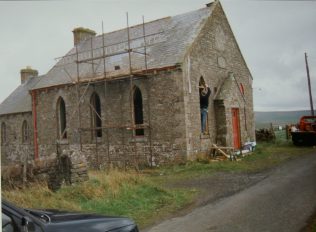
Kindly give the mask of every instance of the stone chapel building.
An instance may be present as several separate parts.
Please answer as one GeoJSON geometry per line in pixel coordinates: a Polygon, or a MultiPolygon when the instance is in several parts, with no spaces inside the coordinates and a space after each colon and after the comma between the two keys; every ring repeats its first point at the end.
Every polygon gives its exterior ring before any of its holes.
{"type": "Polygon", "coordinates": [[[2,164],[21,161],[25,159],[39,159],[66,149],[81,150],[92,168],[112,163],[120,166],[132,164],[156,165],[196,158],[197,154],[209,152],[212,144],[239,148],[244,142],[255,140],[253,107],[252,76],[247,66],[219,1],[215,1],[204,8],[176,16],[164,18],[104,34],[98,35],[90,29],[80,28],[74,29],[74,47],[53,66],[46,74],[39,76],[37,71],[29,67],[21,70],[21,85],[0,104],[1,146],[2,164]],[[211,93],[209,103],[206,134],[201,133],[199,85],[202,81],[210,85],[211,93]]]}

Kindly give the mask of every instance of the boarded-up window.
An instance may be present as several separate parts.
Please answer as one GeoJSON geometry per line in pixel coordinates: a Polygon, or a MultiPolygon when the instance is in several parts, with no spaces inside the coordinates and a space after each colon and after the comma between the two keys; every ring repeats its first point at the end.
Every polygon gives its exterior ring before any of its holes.
{"type": "MultiPolygon", "coordinates": [[[[133,96],[134,102],[134,117],[136,127],[138,125],[144,124],[143,123],[143,110],[142,95],[140,90],[136,85],[134,88],[134,98],[133,96]]],[[[135,135],[140,136],[140,135],[144,135],[144,129],[136,129],[135,131],[135,135]]]]}
{"type": "Polygon", "coordinates": [[[92,135],[93,138],[98,137],[102,137],[102,129],[101,110],[101,104],[99,95],[97,93],[93,93],[90,100],[91,119],[91,127],[94,129],[92,135]]]}
{"type": "Polygon", "coordinates": [[[57,102],[57,116],[58,134],[58,138],[61,139],[66,139],[67,137],[67,133],[66,129],[67,125],[66,116],[66,108],[65,103],[62,97],[60,97],[57,102]]]}
{"type": "Polygon", "coordinates": [[[29,142],[29,128],[26,120],[24,120],[22,126],[22,143],[26,143],[29,142]]]}

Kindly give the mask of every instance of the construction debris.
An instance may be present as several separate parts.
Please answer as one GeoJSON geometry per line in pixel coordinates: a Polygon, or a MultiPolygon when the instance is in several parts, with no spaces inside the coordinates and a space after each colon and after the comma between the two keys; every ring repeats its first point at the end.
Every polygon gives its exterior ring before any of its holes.
{"type": "Polygon", "coordinates": [[[232,161],[235,160],[235,161],[239,161],[240,159],[237,158],[242,157],[243,157],[255,150],[256,144],[256,142],[246,142],[241,149],[237,149],[233,147],[222,147],[215,145],[217,144],[212,144],[212,148],[211,146],[212,151],[212,155],[215,161],[216,160],[224,160],[228,159],[232,161]]]}

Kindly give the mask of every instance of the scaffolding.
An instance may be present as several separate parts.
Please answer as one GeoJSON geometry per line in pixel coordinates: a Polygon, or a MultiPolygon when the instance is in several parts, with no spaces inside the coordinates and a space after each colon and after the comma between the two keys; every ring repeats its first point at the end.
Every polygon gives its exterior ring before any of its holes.
{"type": "MultiPolygon", "coordinates": [[[[102,21],[102,56],[94,56],[93,49],[93,37],[90,38],[90,58],[83,59],[79,59],[79,55],[78,42],[75,46],[75,54],[76,72],[77,76],[75,81],[64,67],[64,71],[75,86],[77,103],[75,109],[70,116],[71,120],[77,112],[78,127],[76,128],[79,136],[79,141],[80,151],[83,151],[82,132],[89,131],[94,134],[95,141],[95,155],[98,169],[101,166],[98,147],[99,142],[96,133],[100,129],[105,136],[107,151],[107,164],[111,165],[110,144],[109,129],[120,129],[122,134],[122,144],[124,152],[124,166],[126,169],[126,149],[124,149],[125,143],[125,131],[132,130],[132,139],[134,146],[133,165],[138,171],[139,167],[139,157],[137,149],[136,130],[141,129],[148,129],[148,136],[150,159],[150,165],[151,167],[153,162],[152,139],[150,104],[151,95],[150,94],[148,65],[147,62],[147,46],[146,37],[156,34],[161,33],[161,32],[146,35],[144,15],[142,18],[142,36],[131,39],[128,13],[126,13],[126,25],[127,41],[105,45],[105,35],[102,21]],[[100,83],[104,85],[104,97],[107,98],[107,82],[125,80],[129,78],[130,92],[130,100],[129,104],[130,110],[130,123],[124,124],[110,124],[107,119],[103,120],[101,116],[90,102],[89,103],[90,108],[102,123],[100,127],[82,127],[81,110],[81,103],[90,86],[100,83]],[[135,122],[133,94],[134,94],[134,79],[144,78],[147,79],[147,99],[148,123],[136,124],[135,122]],[[107,77],[106,66],[106,59],[115,56],[127,53],[128,59],[128,73],[118,76],[107,77]],[[132,53],[136,53],[142,55],[144,58],[144,68],[140,71],[134,72],[132,66],[132,53]],[[80,74],[80,65],[84,63],[91,65],[92,75],[88,80],[81,81],[80,74]],[[105,49],[108,47],[127,42],[127,49],[124,51],[107,54],[105,49]],[[101,78],[97,76],[94,61],[101,59],[103,62],[103,74],[101,78]],[[143,39],[143,46],[137,47],[133,49],[131,47],[131,40],[135,40],[137,39],[143,39]],[[81,95],[80,93],[80,86],[86,85],[81,95]],[[143,48],[143,52],[137,51],[139,48],[143,48]]],[[[56,141],[56,146],[57,154],[61,154],[61,143],[58,138],[56,141]]],[[[62,133],[61,138],[70,129],[68,125],[62,133]]],[[[71,55],[67,55],[56,59],[64,58],[71,55]]],[[[123,105],[121,101],[121,114],[123,105]]],[[[120,84],[120,89],[122,88],[122,84],[120,84]]],[[[96,125],[95,123],[91,125],[96,125]]]]}

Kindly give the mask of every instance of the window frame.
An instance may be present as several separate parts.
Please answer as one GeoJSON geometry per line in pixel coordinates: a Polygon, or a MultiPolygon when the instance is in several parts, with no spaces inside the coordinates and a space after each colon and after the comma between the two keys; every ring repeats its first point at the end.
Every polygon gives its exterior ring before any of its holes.
{"type": "MultiPolygon", "coordinates": [[[[200,119],[201,117],[200,124],[200,131],[201,131],[200,133],[205,135],[209,135],[210,134],[209,127],[209,115],[207,111],[206,116],[205,132],[204,130],[202,133],[202,114],[201,109],[199,106],[200,110],[200,119]]],[[[199,86],[198,90],[199,96],[199,105],[201,101],[200,98],[200,97],[201,91],[200,93],[200,88],[202,85],[206,85],[206,84],[205,80],[203,76],[200,76],[199,81],[199,86]]]]}
{"type": "Polygon", "coordinates": [[[58,139],[62,140],[66,140],[68,138],[67,131],[67,117],[66,108],[66,104],[63,98],[61,97],[59,97],[57,101],[56,113],[57,115],[57,129],[58,139]]]}
{"type": "Polygon", "coordinates": [[[22,124],[22,143],[24,143],[24,144],[29,142],[30,140],[29,135],[30,135],[29,131],[29,127],[27,122],[25,119],[22,124]]]}
{"type": "MultiPolygon", "coordinates": [[[[143,99],[141,89],[137,86],[135,85],[133,89],[133,103],[134,123],[137,128],[137,125],[143,125],[144,123],[144,118],[143,103],[143,99]]],[[[145,132],[144,128],[136,129],[136,128],[133,130],[134,136],[140,137],[145,136],[145,132]]]]}
{"type": "Polygon", "coordinates": [[[101,100],[99,96],[96,92],[91,93],[90,102],[91,129],[92,127],[93,129],[91,132],[91,138],[94,139],[100,139],[103,137],[102,124],[102,107],[101,100]],[[99,129],[95,129],[94,131],[94,128],[101,128],[99,129]]]}

